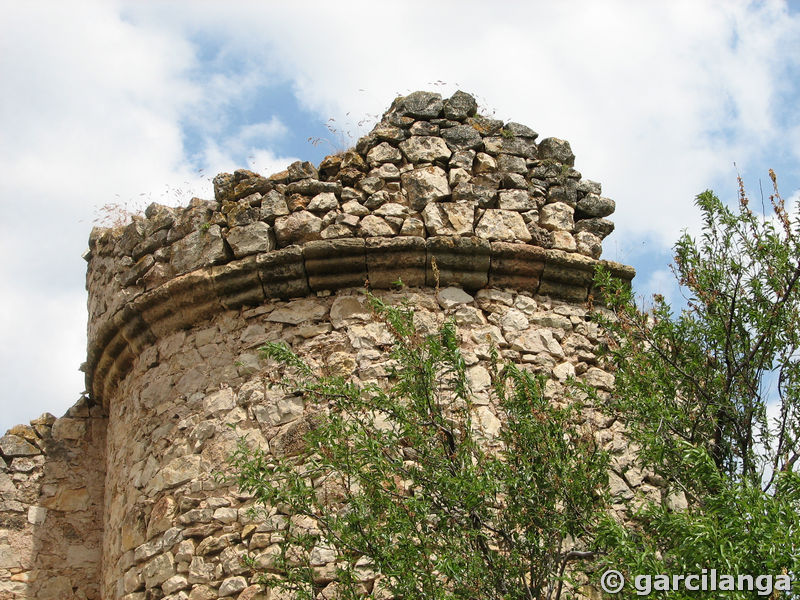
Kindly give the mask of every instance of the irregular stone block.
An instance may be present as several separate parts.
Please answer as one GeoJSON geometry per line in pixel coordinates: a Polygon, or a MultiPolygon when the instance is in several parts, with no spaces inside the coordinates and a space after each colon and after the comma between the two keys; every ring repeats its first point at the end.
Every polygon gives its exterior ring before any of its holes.
{"type": "Polygon", "coordinates": [[[362,287],[367,277],[364,239],[357,238],[339,239],[313,242],[306,244],[303,248],[303,253],[309,286],[312,291],[325,290],[333,290],[346,287],[362,287]]]}
{"type": "Polygon", "coordinates": [[[427,254],[425,239],[421,237],[404,236],[395,238],[366,238],[366,259],[367,271],[370,287],[377,289],[389,289],[400,279],[406,287],[422,287],[425,283],[426,258],[427,254]]]}
{"type": "Polygon", "coordinates": [[[416,169],[401,175],[402,188],[406,191],[409,203],[413,210],[420,211],[430,202],[442,200],[448,197],[451,193],[446,174],[440,167],[429,166],[416,169]]]}
{"type": "Polygon", "coordinates": [[[552,160],[570,166],[574,166],[575,157],[568,141],[552,137],[543,139],[539,144],[539,158],[543,160],[552,160]]]}
{"type": "Polygon", "coordinates": [[[400,143],[399,147],[410,163],[445,161],[449,160],[452,153],[444,139],[439,137],[427,136],[413,136],[408,139],[400,143]]]}
{"type": "Polygon", "coordinates": [[[449,99],[444,101],[443,110],[443,116],[448,119],[461,120],[475,116],[477,109],[477,102],[473,96],[458,89],[449,99]]]}
{"type": "Polygon", "coordinates": [[[305,242],[319,239],[322,226],[322,220],[307,210],[300,210],[287,216],[276,218],[274,228],[275,233],[278,245],[282,247],[292,244],[305,242]]]}
{"type": "Polygon", "coordinates": [[[512,136],[490,136],[483,138],[485,150],[488,154],[495,155],[504,154],[508,154],[520,156],[524,158],[535,159],[537,156],[537,147],[535,143],[532,139],[512,136]]]}
{"type": "Polygon", "coordinates": [[[612,221],[602,218],[593,218],[589,219],[582,219],[576,222],[574,228],[576,232],[586,231],[602,239],[608,236],[614,229],[614,224],[612,221]]]}
{"type": "Polygon", "coordinates": [[[54,439],[71,440],[78,440],[84,438],[86,431],[86,419],[60,418],[55,421],[52,427],[52,435],[54,439]]]}
{"type": "Polygon", "coordinates": [[[558,230],[571,231],[574,227],[573,215],[574,211],[567,203],[560,202],[544,205],[540,211],[539,225],[544,228],[551,231],[558,230]]]}
{"type": "Polygon", "coordinates": [[[220,263],[226,259],[226,254],[220,226],[214,224],[191,233],[171,245],[170,263],[177,274],[187,273],[201,267],[220,263]]]}
{"type": "Polygon", "coordinates": [[[615,209],[615,203],[612,199],[599,196],[598,194],[589,193],[576,204],[576,211],[580,216],[597,217],[599,218],[611,215],[615,209]]]}
{"type": "Polygon", "coordinates": [[[498,193],[498,207],[501,209],[519,211],[525,211],[538,209],[538,205],[535,199],[527,189],[514,189],[512,190],[503,190],[498,193]]]}
{"type": "Polygon", "coordinates": [[[406,116],[427,119],[438,117],[443,109],[444,104],[440,94],[436,93],[421,91],[417,91],[405,96],[396,98],[392,105],[392,110],[399,116],[406,116]]]}
{"type": "Polygon", "coordinates": [[[478,224],[475,229],[475,234],[479,237],[491,241],[519,241],[526,242],[530,241],[532,237],[526,226],[523,218],[518,212],[506,210],[494,209],[486,209],[478,224]]]}
{"type": "Polygon", "coordinates": [[[4,456],[12,458],[17,457],[32,456],[42,454],[38,448],[19,436],[11,434],[0,437],[0,451],[4,456]]]}
{"type": "Polygon", "coordinates": [[[267,317],[268,321],[292,325],[296,325],[304,321],[322,319],[328,312],[324,304],[311,298],[305,298],[303,299],[293,300],[284,306],[274,309],[267,317]]]}
{"type": "Polygon", "coordinates": [[[546,251],[545,266],[543,271],[539,293],[545,295],[567,300],[584,302],[587,298],[589,290],[593,280],[595,267],[598,262],[582,255],[553,249],[546,251]]]}
{"type": "Polygon", "coordinates": [[[266,223],[259,221],[245,226],[234,227],[230,229],[225,237],[233,252],[235,257],[238,258],[261,252],[267,252],[275,249],[275,238],[271,227],[266,223]]]}
{"type": "Polygon", "coordinates": [[[460,150],[481,150],[483,147],[483,139],[476,129],[468,125],[458,125],[453,127],[447,128],[441,130],[441,137],[446,143],[448,148],[453,151],[460,150]]]}
{"type": "Polygon", "coordinates": [[[471,236],[473,232],[474,215],[476,203],[472,202],[450,202],[446,203],[430,203],[421,211],[426,230],[429,236],[445,236],[449,235],[460,236],[471,236]]]}
{"type": "Polygon", "coordinates": [[[359,236],[364,237],[375,237],[379,236],[386,237],[392,236],[396,233],[394,230],[385,219],[375,215],[367,215],[359,221],[358,232],[359,236]]]}

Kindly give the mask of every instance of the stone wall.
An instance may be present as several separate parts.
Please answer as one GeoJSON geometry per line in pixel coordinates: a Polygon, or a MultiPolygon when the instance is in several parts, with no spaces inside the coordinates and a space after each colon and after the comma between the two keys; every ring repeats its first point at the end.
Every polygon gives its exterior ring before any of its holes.
{"type": "Polygon", "coordinates": [[[97,600],[101,598],[99,584],[103,522],[106,416],[102,407],[83,397],[60,420],[46,413],[28,425],[14,427],[0,439],[0,599],[33,598],[45,600],[71,598],[78,600],[97,600]]]}
{"type": "MultiPolygon", "coordinates": [[[[270,569],[281,532],[293,519],[274,510],[268,519],[252,520],[248,515],[249,499],[213,479],[236,441],[230,424],[273,453],[290,451],[301,441],[307,417],[302,399],[274,391],[267,383],[280,373],[259,361],[256,348],[267,340],[284,340],[311,363],[367,381],[382,381],[389,335],[365,307],[359,291],[366,285],[388,300],[410,299],[420,328],[431,328],[451,315],[459,325],[472,385],[480,398],[475,419],[489,437],[497,433],[502,417],[488,401],[488,335],[506,359],[553,376],[548,392],[557,398],[562,382],[572,374],[604,391],[614,382],[593,354],[599,336],[586,311],[594,268],[601,262],[626,281],[634,276],[631,268],[599,260],[602,239],[612,231],[613,201],[602,196],[599,184],[580,178],[569,143],[552,137],[541,141],[529,127],[478,116],[474,99],[461,91],[444,101],[437,93],[418,92],[397,99],[378,125],[351,150],[325,158],[319,166],[299,162],[268,178],[243,170],[214,178],[215,201],[193,200],[187,208],[152,205],[126,228],[93,230],[87,255],[89,302],[87,385],[91,398],[49,427],[50,418],[3,438],[9,448],[23,442],[37,448],[33,458],[2,451],[0,490],[16,488],[2,506],[0,538],[0,583],[13,598],[63,597],[68,584],[76,597],[136,600],[234,597],[244,600],[263,596],[240,557],[253,555],[261,568],[270,569]],[[62,592],[41,591],[44,571],[62,592]],[[30,551],[17,555],[6,548],[28,544],[30,551]],[[67,522],[80,534],[70,539],[67,522]]],[[[584,414],[618,456],[611,484],[619,499],[631,498],[635,489],[656,493],[628,463],[619,427],[590,410],[584,414]]],[[[321,582],[330,577],[329,556],[316,555],[321,582]]]]}

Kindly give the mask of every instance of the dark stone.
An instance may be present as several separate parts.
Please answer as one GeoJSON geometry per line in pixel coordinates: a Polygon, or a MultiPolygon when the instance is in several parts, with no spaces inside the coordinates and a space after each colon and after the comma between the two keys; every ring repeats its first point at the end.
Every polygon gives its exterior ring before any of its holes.
{"type": "Polygon", "coordinates": [[[515,137],[520,137],[532,139],[536,139],[538,137],[538,133],[526,126],[515,122],[510,122],[505,125],[504,130],[515,137]]]}
{"type": "Polygon", "coordinates": [[[450,149],[454,151],[472,149],[481,150],[483,146],[483,140],[480,134],[472,127],[468,125],[459,125],[457,126],[441,130],[441,136],[445,141],[450,149]]]}
{"type": "Polygon", "coordinates": [[[608,236],[614,229],[614,224],[612,221],[602,218],[592,218],[590,219],[583,219],[576,222],[574,228],[575,232],[586,231],[595,235],[602,239],[608,236]]]}
{"type": "Polygon", "coordinates": [[[543,160],[552,160],[570,166],[574,166],[575,157],[571,149],[569,142],[556,138],[544,138],[539,145],[539,158],[543,160]]]}
{"type": "Polygon", "coordinates": [[[611,199],[590,193],[578,202],[576,206],[576,216],[580,217],[605,217],[611,215],[615,209],[615,202],[611,199]]]}
{"type": "Polygon", "coordinates": [[[288,166],[288,175],[289,181],[296,181],[308,178],[317,179],[319,178],[319,174],[315,166],[311,163],[307,161],[297,161],[288,166]]]}
{"type": "Polygon", "coordinates": [[[213,183],[215,198],[218,202],[229,199],[232,194],[235,183],[233,174],[228,173],[220,173],[214,177],[212,183],[213,183]]]}
{"type": "Polygon", "coordinates": [[[330,182],[320,181],[316,179],[307,178],[293,182],[287,185],[284,193],[288,196],[292,194],[300,194],[308,196],[314,196],[320,193],[331,192],[337,195],[341,195],[342,184],[338,182],[330,182]]]}
{"type": "Polygon", "coordinates": [[[449,99],[444,102],[443,111],[444,118],[461,121],[469,117],[475,116],[477,109],[477,102],[473,96],[458,89],[449,99]]]}
{"type": "Polygon", "coordinates": [[[439,136],[439,128],[438,126],[427,121],[417,121],[409,128],[409,133],[413,136],[439,136]]]}
{"type": "Polygon", "coordinates": [[[443,107],[443,102],[440,94],[431,92],[421,91],[416,91],[406,96],[398,97],[393,103],[392,107],[395,113],[400,116],[408,116],[416,118],[428,119],[438,117],[442,111],[443,107]]]}

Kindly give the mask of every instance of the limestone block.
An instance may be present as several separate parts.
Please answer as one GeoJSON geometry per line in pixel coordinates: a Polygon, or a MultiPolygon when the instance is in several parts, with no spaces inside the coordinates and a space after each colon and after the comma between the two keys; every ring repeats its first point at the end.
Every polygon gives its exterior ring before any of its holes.
{"type": "Polygon", "coordinates": [[[179,457],[172,460],[163,468],[159,472],[151,483],[153,490],[157,491],[168,488],[176,487],[199,477],[203,471],[202,458],[198,455],[188,455],[179,457]]]}
{"type": "Polygon", "coordinates": [[[155,504],[154,504],[149,517],[147,529],[147,537],[150,538],[169,529],[173,524],[177,509],[175,500],[170,496],[162,496],[155,504]]]}
{"type": "Polygon", "coordinates": [[[310,320],[318,320],[324,318],[328,312],[327,307],[322,303],[313,299],[297,299],[289,302],[285,305],[274,310],[266,317],[268,321],[292,325],[296,325],[302,322],[310,320]]]}
{"type": "Polygon", "coordinates": [[[540,211],[539,225],[548,230],[558,230],[571,231],[574,226],[573,215],[574,211],[568,204],[561,202],[555,202],[555,203],[544,205],[540,211]]]}
{"type": "Polygon", "coordinates": [[[538,208],[537,202],[527,189],[512,189],[510,190],[501,190],[498,195],[498,207],[501,209],[517,211],[525,211],[534,210],[538,208]]]}
{"type": "Polygon", "coordinates": [[[483,138],[473,126],[465,125],[455,125],[457,126],[445,128],[441,130],[441,137],[446,143],[448,148],[453,151],[474,149],[479,151],[483,146],[483,138]]]}
{"type": "Polygon", "coordinates": [[[612,199],[599,196],[599,194],[589,193],[576,204],[576,211],[580,214],[592,217],[605,217],[611,215],[615,209],[615,203],[612,199]]]}
{"type": "Polygon", "coordinates": [[[607,391],[612,391],[614,384],[614,377],[613,375],[595,367],[591,367],[583,374],[582,379],[585,384],[607,391]]]}
{"type": "Polygon", "coordinates": [[[172,594],[178,591],[188,589],[190,585],[186,576],[179,574],[171,577],[162,583],[162,591],[166,594],[172,594]]]}
{"type": "Polygon", "coordinates": [[[8,434],[0,438],[0,451],[5,456],[10,458],[28,456],[34,456],[42,453],[39,449],[18,435],[8,434]]]}
{"type": "Polygon", "coordinates": [[[402,156],[399,150],[387,142],[382,142],[371,149],[367,155],[367,161],[370,165],[374,165],[382,163],[398,163],[402,162],[402,156]]]}
{"type": "Polygon", "coordinates": [[[424,237],[425,235],[425,229],[423,221],[414,217],[407,217],[403,222],[399,235],[403,236],[424,237]]]}
{"type": "Polygon", "coordinates": [[[358,230],[358,235],[362,237],[371,237],[384,236],[386,237],[394,235],[394,229],[390,226],[388,222],[379,216],[375,215],[367,215],[360,220],[358,230]]]}
{"type": "Polygon", "coordinates": [[[517,241],[528,242],[533,238],[528,230],[522,217],[518,212],[508,210],[494,209],[487,209],[475,228],[475,234],[479,237],[491,241],[517,241]]]}
{"type": "Polygon", "coordinates": [[[218,415],[233,409],[236,405],[236,400],[234,392],[231,388],[224,388],[207,396],[203,401],[204,412],[207,416],[214,415],[218,415]]]}
{"type": "Polygon", "coordinates": [[[406,116],[427,119],[438,117],[443,110],[444,104],[440,94],[436,93],[421,91],[416,91],[402,97],[398,97],[392,104],[392,108],[398,116],[406,116]]]}
{"type": "Polygon", "coordinates": [[[551,137],[543,139],[539,144],[539,158],[543,160],[550,160],[570,166],[574,166],[575,157],[571,149],[569,142],[561,139],[551,137]]]}
{"type": "Polygon", "coordinates": [[[507,154],[519,156],[524,158],[533,159],[537,158],[537,146],[533,139],[526,137],[519,137],[511,135],[489,136],[483,138],[485,151],[492,155],[507,154]]]}
{"type": "Polygon", "coordinates": [[[475,207],[475,202],[449,202],[445,203],[430,203],[421,211],[426,230],[429,236],[472,236],[475,207]]]}
{"type": "Polygon", "coordinates": [[[275,241],[272,229],[267,223],[258,221],[248,225],[230,228],[226,236],[226,240],[230,246],[236,258],[240,258],[261,252],[269,252],[275,248],[275,241]]]}
{"type": "Polygon", "coordinates": [[[473,302],[475,298],[458,287],[447,287],[439,290],[436,296],[437,301],[443,309],[450,309],[463,304],[469,304],[473,302]]]}
{"type": "Polygon", "coordinates": [[[307,210],[300,210],[289,215],[276,218],[274,227],[277,243],[279,247],[284,247],[291,244],[302,243],[312,240],[316,240],[320,238],[320,233],[322,229],[322,220],[307,210]]]}
{"type": "Polygon", "coordinates": [[[330,317],[331,323],[334,328],[339,329],[349,324],[354,321],[364,321],[369,319],[371,314],[369,307],[366,305],[364,296],[337,296],[330,309],[330,317]]]}
{"type": "Polygon", "coordinates": [[[309,203],[307,207],[309,211],[317,213],[323,213],[340,208],[339,207],[339,203],[334,192],[323,192],[314,196],[309,203]]]}
{"type": "Polygon", "coordinates": [[[260,219],[272,224],[276,217],[288,215],[289,211],[284,195],[274,190],[266,194],[261,200],[260,219]]]}
{"type": "Polygon", "coordinates": [[[552,332],[546,329],[530,329],[518,336],[510,338],[511,348],[522,352],[535,354],[542,353],[549,353],[556,357],[560,358],[564,357],[563,349],[553,336],[552,332]]]}
{"type": "Polygon", "coordinates": [[[570,378],[575,378],[575,369],[573,364],[565,361],[566,362],[561,363],[554,367],[552,371],[552,375],[561,382],[563,382],[570,378]]]}
{"type": "Polygon", "coordinates": [[[586,231],[602,239],[608,236],[614,229],[614,223],[608,219],[600,218],[591,218],[587,219],[582,219],[577,222],[574,227],[576,232],[586,231]]]}
{"type": "Polygon", "coordinates": [[[595,259],[599,258],[602,252],[602,246],[601,239],[588,231],[579,231],[574,237],[576,244],[576,248],[578,252],[584,255],[595,259]]]}
{"type": "Polygon", "coordinates": [[[44,523],[47,515],[47,508],[40,506],[28,506],[27,518],[28,522],[32,524],[37,525],[44,523]]]}
{"type": "Polygon", "coordinates": [[[540,278],[544,269],[545,253],[543,249],[532,246],[502,242],[492,242],[491,249],[492,257],[489,277],[490,285],[497,287],[512,287],[532,292],[538,289],[540,278]]]}
{"type": "Polygon", "coordinates": [[[189,234],[171,245],[170,263],[177,274],[186,273],[207,265],[217,264],[225,260],[226,256],[223,239],[220,227],[215,224],[200,229],[189,234]]]}
{"type": "Polygon", "coordinates": [[[235,577],[230,577],[224,580],[220,586],[219,591],[219,597],[226,597],[231,596],[243,590],[247,587],[247,580],[242,576],[233,576],[235,577]]]}
{"type": "Polygon", "coordinates": [[[286,298],[307,295],[309,291],[301,247],[293,246],[284,249],[258,255],[256,259],[256,268],[265,293],[268,298],[286,298]]]}
{"type": "Polygon", "coordinates": [[[418,211],[422,210],[428,203],[442,200],[448,197],[451,193],[446,174],[441,168],[434,166],[427,166],[410,171],[401,175],[402,188],[406,191],[409,203],[412,209],[418,211]]]}
{"type": "Polygon", "coordinates": [[[143,570],[143,574],[147,588],[153,588],[162,584],[174,574],[175,565],[173,555],[169,552],[157,556],[149,561],[145,566],[143,570]]]}

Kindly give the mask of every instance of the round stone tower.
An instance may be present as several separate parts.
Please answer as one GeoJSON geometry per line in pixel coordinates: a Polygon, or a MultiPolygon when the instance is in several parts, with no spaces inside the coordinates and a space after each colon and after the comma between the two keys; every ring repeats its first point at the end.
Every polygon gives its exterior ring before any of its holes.
{"type": "MultiPolygon", "coordinates": [[[[602,239],[612,231],[613,201],[602,196],[599,184],[581,178],[568,142],[554,138],[540,140],[532,128],[476,115],[476,100],[461,91],[444,100],[436,93],[417,92],[396,99],[380,122],[350,150],[325,158],[318,167],[303,161],[267,178],[246,170],[216,176],[213,201],[194,199],[185,209],[153,205],[125,228],[93,230],[88,254],[89,340],[87,371],[88,405],[105,417],[101,547],[96,572],[101,597],[107,600],[260,598],[261,591],[240,558],[249,553],[263,570],[274,564],[276,542],[288,515],[255,522],[247,513],[252,500],[213,478],[236,443],[230,424],[273,453],[292,451],[307,426],[303,399],[268,387],[269,375],[256,350],[263,342],[283,340],[312,364],[368,381],[384,381],[390,335],[364,305],[363,287],[390,301],[410,300],[420,329],[432,328],[450,316],[457,322],[476,402],[476,420],[489,437],[503,426],[487,393],[490,340],[506,360],[552,375],[551,392],[571,375],[606,391],[614,382],[594,358],[599,333],[588,317],[593,272],[600,262],[626,281],[634,277],[632,268],[599,260],[602,239]]],[[[606,443],[623,447],[619,430],[604,431],[606,443]]]]}

